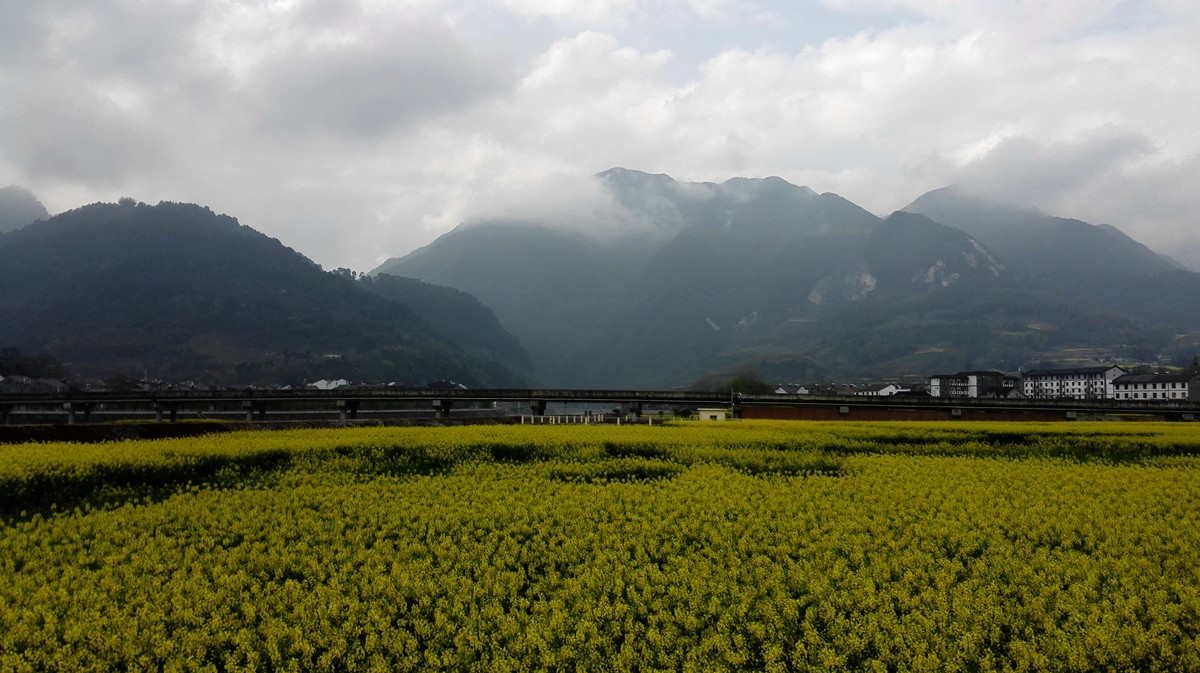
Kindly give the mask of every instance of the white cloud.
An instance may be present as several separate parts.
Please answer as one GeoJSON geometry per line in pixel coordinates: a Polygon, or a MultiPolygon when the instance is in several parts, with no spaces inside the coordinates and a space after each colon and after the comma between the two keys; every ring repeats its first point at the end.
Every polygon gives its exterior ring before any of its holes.
{"type": "Polygon", "coordinates": [[[112,99],[76,86],[70,81],[43,79],[31,82],[9,77],[4,82],[4,90],[10,98],[0,109],[0,152],[32,179],[111,185],[118,184],[129,175],[162,167],[168,153],[152,124],[148,124],[138,111],[128,111],[112,99]]]}
{"type": "Polygon", "coordinates": [[[452,32],[439,25],[402,24],[343,43],[294,46],[271,55],[257,68],[245,89],[270,131],[301,135],[310,131],[329,132],[350,137],[375,138],[391,130],[431,116],[450,114],[498,93],[507,86],[508,74],[472,54],[452,32]]]}
{"type": "Polygon", "coordinates": [[[1200,212],[1194,177],[1200,152],[1200,41],[1200,4],[1187,0],[1139,3],[1098,0],[1063,1],[823,0],[823,7],[742,0],[402,0],[273,0],[47,0],[4,3],[0,35],[0,184],[26,184],[56,210],[120,196],[202,202],[267,232],[325,264],[363,269],[422,244],[474,215],[522,211],[547,219],[572,202],[583,212],[608,216],[586,176],[614,165],[669,174],[686,181],[777,175],[820,191],[834,191],[882,215],[951,180],[972,180],[1024,195],[1048,211],[1115,224],[1166,247],[1200,247],[1189,213],[1200,212]]]}
{"type": "Polygon", "coordinates": [[[636,0],[496,0],[501,4],[521,14],[531,16],[548,17],[576,22],[606,22],[620,19],[632,12],[637,6],[636,0]]]}
{"type": "Polygon", "coordinates": [[[1153,153],[1155,149],[1145,136],[1108,126],[1067,142],[1039,143],[1026,137],[1007,137],[989,151],[962,168],[954,180],[977,192],[1008,200],[1042,206],[1060,203],[1072,193],[1110,174],[1123,172],[1126,168],[1153,153]]]}

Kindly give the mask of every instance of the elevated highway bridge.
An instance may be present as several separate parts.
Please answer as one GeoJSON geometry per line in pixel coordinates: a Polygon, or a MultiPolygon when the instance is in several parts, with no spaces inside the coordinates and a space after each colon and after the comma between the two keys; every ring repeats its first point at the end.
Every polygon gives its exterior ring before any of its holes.
{"type": "Polygon", "coordinates": [[[1170,420],[1193,421],[1200,417],[1200,403],[1179,401],[1151,401],[1006,399],[753,394],[683,391],[582,390],[550,389],[400,389],[385,387],[345,387],[331,390],[270,390],[266,389],[183,391],[0,393],[0,423],[9,423],[19,414],[53,415],[70,424],[90,421],[94,411],[153,413],[159,421],[174,422],[181,411],[240,413],[249,421],[269,420],[270,414],[285,411],[319,411],[338,414],[343,421],[357,418],[360,409],[383,410],[389,409],[424,410],[445,419],[457,409],[502,403],[527,408],[532,416],[544,415],[549,404],[596,404],[607,408],[621,407],[638,417],[649,407],[669,408],[722,407],[730,409],[735,417],[810,420],[1062,420],[1123,415],[1170,420]]]}

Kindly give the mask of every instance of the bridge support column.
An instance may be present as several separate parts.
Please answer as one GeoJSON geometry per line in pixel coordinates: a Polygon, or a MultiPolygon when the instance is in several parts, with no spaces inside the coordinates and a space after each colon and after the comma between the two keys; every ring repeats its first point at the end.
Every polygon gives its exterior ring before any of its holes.
{"type": "Polygon", "coordinates": [[[629,409],[634,418],[634,422],[640,421],[643,411],[643,406],[641,402],[631,402],[628,406],[629,409]]]}
{"type": "Polygon", "coordinates": [[[531,412],[535,416],[544,416],[546,411],[547,403],[545,400],[531,400],[529,404],[531,412]]]}
{"type": "Polygon", "coordinates": [[[263,421],[266,417],[267,405],[265,402],[257,402],[245,401],[242,405],[245,412],[246,422],[252,422],[255,420],[263,421]]]}
{"type": "Polygon", "coordinates": [[[83,416],[83,422],[86,423],[90,421],[90,415],[95,404],[87,403],[76,403],[68,402],[63,404],[68,416],[67,422],[72,425],[77,423],[79,419],[79,413],[82,412],[83,416]]]}
{"type": "Polygon", "coordinates": [[[10,414],[12,410],[12,407],[5,405],[7,406],[0,406],[0,425],[7,425],[9,422],[10,414]]]}
{"type": "Polygon", "coordinates": [[[339,417],[341,421],[351,420],[356,419],[360,402],[356,400],[338,400],[337,405],[339,412],[339,417]]]}
{"type": "Polygon", "coordinates": [[[432,403],[436,411],[436,418],[448,418],[453,404],[452,400],[440,399],[442,400],[433,400],[432,403]]]}
{"type": "Polygon", "coordinates": [[[164,410],[165,408],[170,423],[174,423],[177,421],[178,409],[179,404],[155,404],[156,422],[164,422],[164,410]]]}

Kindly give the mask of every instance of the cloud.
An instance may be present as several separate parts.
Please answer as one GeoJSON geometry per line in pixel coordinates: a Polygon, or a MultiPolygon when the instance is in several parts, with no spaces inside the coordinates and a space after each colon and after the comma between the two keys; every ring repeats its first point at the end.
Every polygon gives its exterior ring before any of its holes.
{"type": "Polygon", "coordinates": [[[510,78],[505,72],[471,53],[458,37],[441,25],[403,24],[344,43],[308,45],[299,44],[273,55],[254,72],[249,94],[264,123],[279,133],[327,132],[350,137],[373,138],[428,117],[453,113],[504,91],[510,78]]]}
{"type": "Polygon", "coordinates": [[[550,174],[532,180],[517,182],[489,194],[479,202],[471,221],[495,220],[532,223],[563,228],[596,237],[608,238],[638,231],[650,226],[649,222],[619,204],[603,180],[593,175],[550,174]]]}
{"type": "Polygon", "coordinates": [[[120,196],[201,202],[281,239],[325,265],[364,269],[423,244],[467,219],[497,213],[569,219],[590,230],[600,219],[628,217],[605,202],[588,175],[615,166],[665,173],[685,182],[774,175],[820,190],[836,192],[881,215],[930,190],[961,179],[1024,195],[1050,212],[1108,222],[1169,241],[1197,240],[1181,225],[1200,205],[1192,195],[1200,135],[1194,110],[1200,107],[1200,4],[1186,0],[1135,3],[1100,0],[1032,1],[824,0],[823,5],[732,0],[467,0],[279,0],[251,3],[230,0],[0,0],[0,183],[30,186],[53,211],[120,196]]]}
{"type": "Polygon", "coordinates": [[[0,154],[31,178],[59,181],[77,181],[103,185],[116,185],[130,175],[163,165],[165,150],[151,128],[138,113],[126,110],[112,100],[83,89],[76,88],[68,81],[41,80],[30,82],[10,78],[3,81],[4,92],[11,97],[0,109],[0,154]]]}
{"type": "Polygon", "coordinates": [[[1060,203],[1076,191],[1109,174],[1121,173],[1141,159],[1153,154],[1155,149],[1149,139],[1142,134],[1110,127],[1105,127],[1065,142],[1040,143],[1027,137],[1010,137],[999,142],[992,149],[963,167],[954,180],[975,191],[1004,200],[1043,206],[1060,203]]]}
{"type": "Polygon", "coordinates": [[[1144,161],[1107,172],[1067,194],[1056,205],[1056,211],[1095,223],[1110,223],[1155,250],[1169,255],[1200,272],[1200,215],[1200,194],[1196,189],[1197,178],[1200,174],[1200,153],[1179,159],[1165,157],[1160,153],[1144,161]]]}
{"type": "Polygon", "coordinates": [[[633,11],[637,5],[636,0],[498,0],[500,4],[520,14],[531,16],[548,17],[576,22],[592,23],[619,20],[633,11]]]}

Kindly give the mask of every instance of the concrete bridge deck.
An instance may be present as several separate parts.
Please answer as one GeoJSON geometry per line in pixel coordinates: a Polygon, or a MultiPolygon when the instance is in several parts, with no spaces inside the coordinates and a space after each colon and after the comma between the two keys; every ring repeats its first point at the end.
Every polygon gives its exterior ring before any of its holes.
{"type": "Polygon", "coordinates": [[[1005,399],[752,394],[685,391],[587,390],[551,389],[399,389],[384,387],[347,387],[330,390],[268,390],[264,389],[185,391],[86,392],[0,394],[0,423],[7,423],[15,410],[36,410],[64,415],[69,423],[89,420],[93,411],[141,410],[154,412],[158,420],[176,421],[178,411],[216,409],[243,412],[248,420],[265,420],[271,410],[335,410],[342,419],[356,419],[359,409],[428,409],[445,418],[455,409],[497,403],[527,405],[531,415],[543,415],[550,403],[600,404],[624,407],[637,416],[647,407],[729,407],[737,418],[768,418],[872,420],[909,419],[913,420],[974,419],[1068,420],[1093,416],[1124,414],[1178,420],[1195,420],[1200,412],[1200,404],[1194,402],[1152,401],[1005,399]]]}

